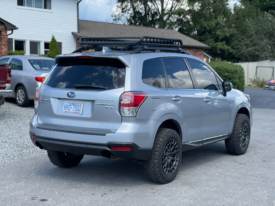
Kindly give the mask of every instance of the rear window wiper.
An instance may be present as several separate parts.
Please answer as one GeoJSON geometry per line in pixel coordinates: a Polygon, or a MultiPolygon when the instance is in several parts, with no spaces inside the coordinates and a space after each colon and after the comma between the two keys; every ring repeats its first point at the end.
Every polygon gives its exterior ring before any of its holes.
{"type": "Polygon", "coordinates": [[[82,89],[80,88],[89,89],[102,89],[106,90],[108,88],[104,87],[96,86],[88,85],[77,84],[73,85],[75,89],[82,89]]]}

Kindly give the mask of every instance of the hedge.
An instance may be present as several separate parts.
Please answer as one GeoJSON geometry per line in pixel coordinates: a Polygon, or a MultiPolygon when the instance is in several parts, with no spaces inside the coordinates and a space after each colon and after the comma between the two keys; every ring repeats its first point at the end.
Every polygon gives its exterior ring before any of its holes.
{"type": "Polygon", "coordinates": [[[8,55],[25,55],[25,51],[21,50],[21,51],[16,50],[16,51],[9,50],[11,51],[8,51],[8,55]]]}
{"type": "Polygon", "coordinates": [[[237,89],[241,91],[244,91],[245,87],[245,79],[244,72],[243,68],[239,65],[235,65],[235,64],[223,61],[212,61],[209,65],[217,72],[224,81],[227,81],[232,82],[234,90],[235,89],[237,89]]]}

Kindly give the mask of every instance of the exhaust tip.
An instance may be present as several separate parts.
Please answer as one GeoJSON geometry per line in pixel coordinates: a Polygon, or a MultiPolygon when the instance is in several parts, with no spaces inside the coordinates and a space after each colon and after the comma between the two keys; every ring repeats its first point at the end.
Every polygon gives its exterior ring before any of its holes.
{"type": "Polygon", "coordinates": [[[114,156],[110,151],[106,150],[105,150],[101,152],[101,155],[106,158],[111,159],[115,160],[113,159],[120,159],[115,157],[114,156]]]}
{"type": "Polygon", "coordinates": [[[36,142],[35,141],[35,145],[41,149],[41,150],[44,149],[42,145],[40,143],[36,142]]]}

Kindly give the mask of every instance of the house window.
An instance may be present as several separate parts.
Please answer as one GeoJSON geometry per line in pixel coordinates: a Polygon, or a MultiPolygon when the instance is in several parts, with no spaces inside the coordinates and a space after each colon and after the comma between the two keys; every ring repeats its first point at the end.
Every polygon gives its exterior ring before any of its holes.
{"type": "Polygon", "coordinates": [[[49,9],[50,11],[51,7],[51,0],[17,0],[17,5],[20,6],[30,7],[34,8],[43,9],[49,9]]]}
{"type": "Polygon", "coordinates": [[[17,40],[15,40],[15,49],[14,47],[15,51],[23,51],[21,50],[25,51],[25,41],[17,40]]]}
{"type": "Polygon", "coordinates": [[[44,46],[44,54],[46,55],[49,51],[49,47],[50,43],[46,43],[45,41],[44,46]]]}
{"type": "Polygon", "coordinates": [[[40,55],[40,42],[34,42],[30,41],[30,54],[39,55],[40,55]]]}

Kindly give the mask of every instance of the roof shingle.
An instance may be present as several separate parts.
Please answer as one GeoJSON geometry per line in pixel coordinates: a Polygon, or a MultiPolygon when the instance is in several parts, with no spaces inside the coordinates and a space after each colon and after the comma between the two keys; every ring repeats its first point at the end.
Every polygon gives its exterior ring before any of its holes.
{"type": "Polygon", "coordinates": [[[209,49],[211,48],[209,46],[189,37],[178,32],[174,30],[168,29],[164,29],[145,27],[136,26],[119,24],[100,22],[83,20],[79,20],[79,28],[80,32],[72,32],[75,37],[79,38],[83,36],[98,37],[131,37],[152,36],[170,38],[178,38],[182,40],[184,47],[189,47],[209,49]]]}

